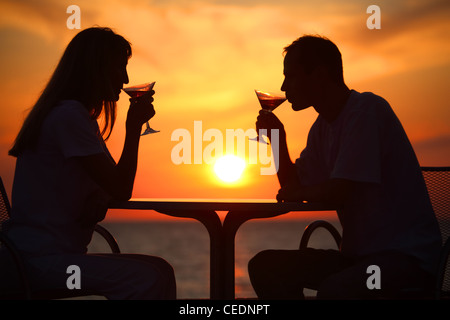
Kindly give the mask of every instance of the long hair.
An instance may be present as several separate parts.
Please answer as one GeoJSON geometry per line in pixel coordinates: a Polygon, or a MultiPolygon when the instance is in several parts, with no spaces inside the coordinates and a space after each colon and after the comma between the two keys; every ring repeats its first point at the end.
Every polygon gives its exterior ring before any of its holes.
{"type": "Polygon", "coordinates": [[[26,149],[35,147],[37,143],[43,122],[52,109],[62,100],[76,100],[82,103],[89,111],[93,119],[98,119],[103,112],[104,118],[104,126],[100,133],[104,138],[104,140],[108,139],[113,128],[116,116],[116,101],[106,101],[104,97],[111,97],[112,89],[110,79],[111,71],[119,57],[129,58],[131,54],[131,46],[128,41],[108,28],[93,27],[79,32],[68,45],[47,85],[26,118],[12,148],[8,151],[10,155],[17,157],[26,149]]]}

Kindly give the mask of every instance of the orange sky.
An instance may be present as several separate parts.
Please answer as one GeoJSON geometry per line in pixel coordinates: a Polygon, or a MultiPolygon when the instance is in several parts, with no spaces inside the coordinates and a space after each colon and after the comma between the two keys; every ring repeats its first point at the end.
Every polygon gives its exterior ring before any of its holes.
{"type": "MultiPolygon", "coordinates": [[[[302,2],[290,0],[268,1],[208,0],[110,1],[85,0],[73,1],[48,0],[42,1],[10,1],[0,0],[0,98],[0,173],[10,194],[15,162],[7,153],[28,109],[35,102],[69,41],[79,31],[66,28],[67,6],[77,4],[81,10],[81,29],[96,25],[111,27],[133,44],[133,55],[128,68],[131,85],[155,80],[155,103],[156,115],[151,121],[152,126],[162,132],[141,138],[138,170],[133,197],[178,198],[273,198],[278,190],[276,175],[260,175],[261,164],[248,165],[242,179],[235,185],[224,185],[215,176],[210,164],[173,164],[170,151],[179,143],[170,139],[176,129],[186,129],[194,135],[194,121],[202,121],[202,130],[217,129],[225,135],[226,129],[252,129],[260,108],[253,89],[278,90],[282,82],[282,48],[303,34],[312,33],[327,36],[340,47],[343,57],[345,80],[350,87],[359,91],[373,91],[388,100],[404,125],[422,165],[450,165],[450,115],[448,86],[450,78],[450,3],[446,1],[359,1],[355,0],[302,2]],[[375,3],[381,8],[381,30],[370,30],[366,27],[367,7],[375,3]]],[[[295,114],[285,102],[275,112],[285,124],[291,156],[296,158],[305,145],[307,132],[316,116],[313,108],[295,114]]],[[[107,144],[116,160],[120,156],[124,135],[124,123],[129,101],[123,93],[118,103],[118,116],[114,132],[107,144]]],[[[210,143],[203,142],[203,149],[210,143]]]]}

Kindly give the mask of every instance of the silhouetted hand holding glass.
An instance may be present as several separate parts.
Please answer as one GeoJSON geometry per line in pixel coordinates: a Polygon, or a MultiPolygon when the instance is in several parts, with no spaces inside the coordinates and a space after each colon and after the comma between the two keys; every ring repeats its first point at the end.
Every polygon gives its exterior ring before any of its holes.
{"type": "Polygon", "coordinates": [[[256,127],[258,134],[257,138],[251,139],[259,142],[266,143],[259,135],[259,129],[267,129],[267,136],[270,141],[270,129],[280,129],[280,124],[282,128],[283,126],[277,117],[273,115],[273,111],[281,104],[286,100],[286,96],[282,93],[276,93],[264,92],[259,90],[255,90],[255,92],[262,108],[259,113],[258,119],[256,125],[256,127]],[[270,119],[275,123],[274,119],[278,120],[275,127],[268,127],[265,123],[270,124],[270,119]],[[274,116],[274,118],[270,118],[269,114],[274,116]],[[268,115],[267,119],[265,119],[264,115],[268,115]]]}
{"type": "MultiPolygon", "coordinates": [[[[155,111],[152,102],[154,101],[153,96],[155,91],[151,90],[147,92],[140,96],[130,98],[130,106],[128,111],[126,125],[127,129],[136,128],[141,128],[146,122],[148,127],[148,121],[155,115],[155,111]]],[[[142,135],[150,133],[159,132],[150,128],[150,132],[147,128],[142,135]]]]}
{"type": "Polygon", "coordinates": [[[267,130],[267,134],[266,134],[269,140],[271,139],[271,130],[274,129],[278,129],[279,131],[280,137],[285,136],[285,131],[283,123],[282,123],[274,113],[265,111],[264,109],[263,109],[259,111],[259,114],[256,123],[256,129],[258,133],[260,129],[265,129],[267,130]]]}
{"type": "MultiPolygon", "coordinates": [[[[155,130],[150,127],[148,121],[150,119],[155,115],[155,111],[151,103],[154,101],[152,97],[155,93],[152,89],[156,82],[151,82],[153,83],[148,83],[134,86],[123,89],[127,94],[131,96],[130,101],[130,108],[137,109],[143,109],[139,112],[145,112],[141,116],[141,121],[145,118],[148,119],[142,122],[141,126],[146,122],[146,130],[140,135],[147,135],[147,134],[159,132],[159,130],[155,130]],[[146,108],[145,104],[151,104],[147,108],[150,113],[146,114],[144,109],[146,108]]],[[[130,113],[127,115],[130,116],[130,113]]]]}

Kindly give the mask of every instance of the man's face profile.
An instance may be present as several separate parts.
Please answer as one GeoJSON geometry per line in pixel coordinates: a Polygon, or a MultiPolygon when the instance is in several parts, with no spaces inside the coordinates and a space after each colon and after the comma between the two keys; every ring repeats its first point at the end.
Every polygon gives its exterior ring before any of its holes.
{"type": "Polygon", "coordinates": [[[311,106],[311,75],[306,74],[302,66],[296,59],[295,52],[288,52],[285,57],[284,62],[284,74],[285,78],[281,90],[285,92],[288,100],[292,105],[292,109],[295,111],[299,111],[307,108],[311,106]]]}

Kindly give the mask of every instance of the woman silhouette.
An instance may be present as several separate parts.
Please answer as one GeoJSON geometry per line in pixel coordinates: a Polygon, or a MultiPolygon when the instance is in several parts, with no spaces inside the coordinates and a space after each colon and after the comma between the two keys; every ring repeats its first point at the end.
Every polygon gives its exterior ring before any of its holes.
{"type": "Polygon", "coordinates": [[[45,89],[27,117],[9,154],[17,158],[13,187],[11,218],[4,227],[8,235],[24,255],[31,272],[32,289],[66,289],[67,267],[74,264],[80,268],[82,289],[96,292],[110,299],[176,299],[176,289],[173,268],[160,257],[141,255],[111,254],[92,255],[87,253],[87,246],[90,242],[95,225],[104,218],[110,199],[128,200],[131,196],[136,170],[141,126],[155,114],[152,104],[154,90],[139,98],[131,98],[126,121],[126,137],[120,160],[116,163],[111,156],[104,142],[109,136],[114,125],[116,113],[116,103],[123,85],[128,83],[127,63],[131,55],[131,47],[128,41],[108,28],[89,28],[78,33],[69,44],[45,89]],[[97,121],[102,114],[104,125],[100,131],[97,121]]]}

